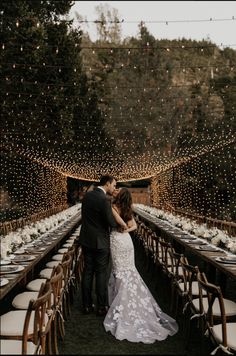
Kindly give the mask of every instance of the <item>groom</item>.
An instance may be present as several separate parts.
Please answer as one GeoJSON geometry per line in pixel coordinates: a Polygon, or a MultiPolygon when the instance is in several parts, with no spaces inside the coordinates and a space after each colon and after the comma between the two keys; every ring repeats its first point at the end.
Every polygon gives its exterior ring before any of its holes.
{"type": "Polygon", "coordinates": [[[110,249],[110,232],[111,228],[116,228],[117,224],[113,216],[110,201],[106,195],[108,192],[111,196],[116,186],[116,181],[114,177],[107,175],[101,177],[98,188],[86,194],[82,201],[82,224],[80,233],[79,242],[82,247],[84,258],[84,268],[82,278],[82,296],[83,310],[84,314],[88,314],[93,311],[92,294],[93,278],[95,273],[97,305],[97,315],[102,316],[106,314],[108,305],[107,294],[107,271],[109,263],[110,249]]]}

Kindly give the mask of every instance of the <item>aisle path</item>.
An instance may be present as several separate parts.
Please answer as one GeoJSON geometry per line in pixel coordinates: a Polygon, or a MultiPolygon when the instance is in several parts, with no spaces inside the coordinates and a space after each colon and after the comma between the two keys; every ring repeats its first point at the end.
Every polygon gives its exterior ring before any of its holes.
{"type": "MultiPolygon", "coordinates": [[[[196,329],[192,334],[188,352],[184,352],[184,337],[182,331],[182,327],[179,320],[180,331],[177,334],[161,342],[155,342],[154,344],[132,343],[125,340],[121,341],[116,340],[110,333],[106,333],[103,326],[103,317],[97,317],[95,313],[88,315],[83,315],[81,311],[80,289],[75,297],[74,303],[72,306],[72,312],[69,320],[65,322],[66,335],[64,341],[60,345],[60,354],[81,355],[169,355],[201,355],[200,344],[198,338],[198,330],[196,329]]],[[[145,271],[143,263],[144,259],[143,251],[136,249],[136,265],[139,271],[161,308],[170,315],[168,301],[170,298],[168,294],[167,282],[164,276],[160,273],[156,274],[145,271]]],[[[206,350],[210,347],[208,344],[205,350],[208,355],[211,353],[206,350]]]]}

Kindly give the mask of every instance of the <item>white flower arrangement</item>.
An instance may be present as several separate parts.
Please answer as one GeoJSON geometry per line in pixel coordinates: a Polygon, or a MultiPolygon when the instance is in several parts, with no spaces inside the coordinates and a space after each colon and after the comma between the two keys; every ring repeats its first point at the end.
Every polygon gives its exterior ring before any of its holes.
{"type": "Polygon", "coordinates": [[[2,259],[6,258],[10,254],[20,247],[40,237],[47,232],[51,231],[79,212],[81,208],[81,203],[79,203],[61,212],[39,221],[38,222],[29,224],[22,228],[20,228],[15,231],[8,234],[4,236],[0,236],[0,255],[2,259]]]}
{"type": "Polygon", "coordinates": [[[206,239],[214,245],[222,247],[227,249],[232,253],[236,254],[236,237],[230,237],[226,231],[223,231],[215,227],[213,228],[208,228],[206,224],[199,224],[195,221],[178,215],[174,215],[171,213],[163,211],[159,209],[141,204],[134,204],[134,207],[139,209],[144,212],[150,214],[150,216],[165,220],[187,232],[191,233],[199,237],[206,239]]]}

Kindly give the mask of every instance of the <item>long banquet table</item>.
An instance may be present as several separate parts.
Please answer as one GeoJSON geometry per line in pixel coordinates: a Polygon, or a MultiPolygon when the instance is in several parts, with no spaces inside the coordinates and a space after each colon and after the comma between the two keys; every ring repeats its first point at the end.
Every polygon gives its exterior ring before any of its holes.
{"type": "MultiPolygon", "coordinates": [[[[4,312],[5,307],[15,294],[19,291],[31,280],[36,277],[38,272],[42,269],[45,264],[58,249],[67,238],[75,229],[79,224],[81,220],[81,214],[79,211],[78,213],[61,225],[55,229],[51,232],[45,234],[46,236],[40,238],[40,240],[43,240],[43,247],[39,248],[38,247],[32,248],[30,250],[30,255],[35,256],[35,258],[28,262],[23,262],[11,264],[12,265],[20,265],[24,267],[23,271],[13,274],[4,274],[3,269],[4,266],[0,266],[0,277],[3,277],[9,280],[9,283],[4,286],[0,287],[0,299],[1,303],[0,314],[4,312]]],[[[29,252],[25,252],[18,256],[27,256],[29,252]]]]}
{"type": "MultiPolygon", "coordinates": [[[[232,279],[236,282],[236,259],[234,263],[224,263],[219,259],[223,257],[221,256],[226,256],[229,252],[217,247],[216,247],[210,251],[200,249],[201,244],[195,244],[194,241],[193,236],[166,221],[163,220],[156,217],[153,217],[148,213],[136,207],[133,207],[134,213],[138,215],[142,221],[158,234],[168,239],[176,247],[179,252],[187,252],[195,256],[200,261],[204,261],[209,276],[210,276],[212,282],[216,282],[216,273],[217,275],[218,281],[223,291],[226,289],[226,285],[228,277],[232,279]]],[[[203,244],[207,240],[199,238],[203,244]]],[[[207,244],[210,245],[212,248],[212,244],[207,244]]]]}

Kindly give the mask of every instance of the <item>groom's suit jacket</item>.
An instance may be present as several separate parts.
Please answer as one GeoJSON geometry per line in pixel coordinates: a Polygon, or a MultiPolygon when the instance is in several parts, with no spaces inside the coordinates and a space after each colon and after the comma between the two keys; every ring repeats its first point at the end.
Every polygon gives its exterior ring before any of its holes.
{"type": "Polygon", "coordinates": [[[112,227],[117,227],[115,220],[112,213],[111,204],[107,196],[100,188],[96,188],[96,189],[90,192],[86,193],[82,201],[82,224],[80,232],[79,243],[83,246],[100,249],[106,248],[110,248],[110,231],[112,227]]]}

